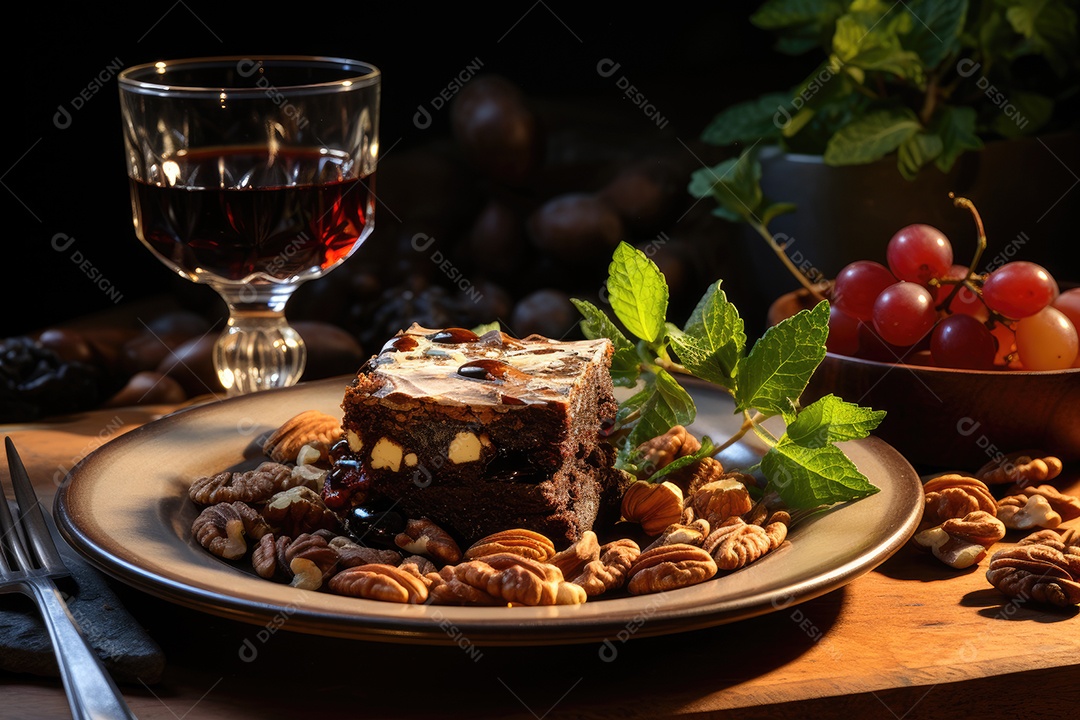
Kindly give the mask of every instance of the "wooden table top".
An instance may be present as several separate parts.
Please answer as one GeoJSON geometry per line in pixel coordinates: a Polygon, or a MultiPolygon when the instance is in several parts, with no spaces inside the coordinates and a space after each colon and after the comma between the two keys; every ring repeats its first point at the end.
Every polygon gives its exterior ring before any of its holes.
{"type": "MultiPolygon", "coordinates": [[[[165,651],[167,666],[161,683],[122,686],[129,704],[140,718],[451,717],[546,718],[773,717],[916,718],[1059,717],[1080,707],[1080,621],[1075,610],[1056,610],[1007,599],[985,580],[985,561],[966,571],[951,570],[930,556],[904,548],[875,570],[826,595],[758,617],[708,629],[618,643],[615,653],[597,643],[547,647],[479,647],[468,653],[457,647],[427,647],[318,637],[227,620],[175,605],[116,583],[123,603],[165,651]],[[240,653],[254,642],[258,653],[240,653]]],[[[68,467],[106,441],[174,409],[163,406],[93,412],[42,423],[0,426],[15,442],[43,501],[51,505],[56,487],[52,480],[58,466],[68,467]]],[[[0,718],[68,718],[68,706],[59,680],[0,673],[0,718]]],[[[1078,468],[1068,466],[1055,486],[1080,495],[1078,468]]]]}

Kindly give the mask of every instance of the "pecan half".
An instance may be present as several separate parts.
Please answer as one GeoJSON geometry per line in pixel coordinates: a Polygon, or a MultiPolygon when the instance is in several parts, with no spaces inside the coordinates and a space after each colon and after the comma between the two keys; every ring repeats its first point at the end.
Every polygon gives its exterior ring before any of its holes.
{"type": "Polygon", "coordinates": [[[565,580],[557,567],[511,552],[505,552],[486,556],[481,560],[473,560],[446,566],[438,572],[427,575],[432,581],[430,592],[433,602],[445,604],[493,604],[490,599],[502,604],[533,606],[564,604],[580,604],[586,601],[587,596],[583,588],[565,580]]]}
{"type": "Polygon", "coordinates": [[[558,552],[547,561],[559,568],[565,578],[574,578],[581,574],[587,564],[600,558],[600,547],[596,533],[589,529],[583,533],[581,538],[562,551],[558,552]]]}
{"type": "Polygon", "coordinates": [[[645,551],[664,545],[677,544],[686,544],[701,547],[705,539],[710,533],[710,526],[708,520],[699,519],[689,523],[679,523],[668,526],[655,540],[646,547],[645,551]]]}
{"type": "Polygon", "coordinates": [[[665,528],[681,519],[684,500],[682,490],[676,485],[668,481],[655,483],[639,480],[631,483],[624,492],[621,503],[621,514],[624,520],[638,523],[646,534],[652,536],[659,535],[665,528]]]}
{"type": "Polygon", "coordinates": [[[711,527],[718,527],[730,518],[742,516],[751,510],[753,503],[746,485],[736,476],[732,475],[707,483],[696,490],[690,497],[688,503],[694,509],[695,517],[707,519],[711,527]]]}
{"type": "Polygon", "coordinates": [[[925,504],[922,523],[924,527],[936,526],[951,518],[961,518],[974,511],[983,511],[996,515],[997,502],[985,482],[970,476],[953,473],[949,473],[930,479],[923,485],[925,504]]]}
{"type": "Polygon", "coordinates": [[[331,539],[328,543],[338,552],[340,565],[344,567],[350,567],[367,564],[388,564],[397,565],[401,560],[401,553],[395,550],[375,548],[359,544],[344,536],[338,536],[331,539]]]}
{"type": "Polygon", "coordinates": [[[988,462],[976,472],[975,476],[989,485],[1011,483],[1022,486],[1034,483],[1041,483],[1056,477],[1063,471],[1063,462],[1055,456],[1040,456],[1038,451],[1026,450],[1012,453],[988,462]]]}
{"type": "Polygon", "coordinates": [[[641,552],[638,544],[634,540],[624,538],[607,543],[600,548],[599,558],[586,564],[582,571],[571,581],[583,588],[589,597],[620,589],[625,583],[631,566],[641,552]]]}
{"type": "Polygon", "coordinates": [[[1006,497],[998,501],[997,515],[1007,528],[1017,530],[1027,530],[1038,527],[1043,528],[1054,528],[1060,525],[1063,517],[1054,509],[1049,501],[1044,495],[1035,495],[1019,495],[1006,497]]]}
{"type": "Polygon", "coordinates": [[[642,553],[637,557],[630,568],[627,589],[630,594],[637,595],[666,591],[691,586],[711,579],[717,572],[717,565],[712,556],[701,548],[690,545],[672,544],[657,547],[642,553]]]}
{"type": "Polygon", "coordinates": [[[920,531],[913,536],[913,542],[920,548],[931,551],[934,556],[950,567],[962,569],[975,565],[985,557],[988,548],[1005,536],[1007,530],[1003,522],[992,514],[981,511],[975,511],[962,518],[953,518],[946,521],[941,525],[920,531]]]}
{"type": "Polygon", "coordinates": [[[404,530],[395,537],[395,544],[404,551],[433,558],[445,564],[452,564],[461,560],[463,554],[456,541],[444,530],[427,518],[409,519],[404,530]]]}
{"type": "Polygon", "coordinates": [[[700,488],[709,483],[729,476],[738,478],[745,477],[742,473],[725,471],[720,461],[712,457],[706,457],[668,474],[669,479],[685,489],[686,495],[692,495],[700,488]]]}
{"type": "Polygon", "coordinates": [[[340,419],[319,411],[309,410],[300,413],[286,421],[268,436],[262,445],[263,452],[277,463],[296,463],[300,452],[306,446],[312,446],[325,457],[328,453],[329,447],[342,437],[342,428],[340,419]]]}
{"type": "Polygon", "coordinates": [[[1028,599],[1061,607],[1080,604],[1080,555],[1063,552],[1047,545],[1032,543],[998,551],[991,557],[986,574],[987,580],[995,587],[1009,597],[1028,599]]]}
{"type": "Polygon", "coordinates": [[[244,556],[248,549],[247,537],[257,540],[271,530],[258,512],[245,503],[237,501],[218,503],[204,508],[192,523],[192,533],[200,545],[215,555],[231,561],[244,556]]]}
{"type": "Polygon", "coordinates": [[[472,560],[480,559],[486,556],[502,553],[511,553],[542,562],[546,562],[555,555],[556,550],[552,541],[541,533],[521,528],[516,528],[491,534],[473,543],[463,554],[463,559],[472,560]]]}
{"type": "Polygon", "coordinates": [[[269,524],[277,529],[279,533],[294,537],[317,530],[336,530],[341,526],[337,516],[325,506],[320,495],[308,487],[298,486],[275,494],[261,510],[263,516],[269,524]]]}
{"type": "Polygon", "coordinates": [[[387,564],[368,564],[348,568],[333,575],[328,582],[328,588],[332,593],[354,597],[391,602],[414,604],[421,604],[427,601],[429,594],[426,580],[402,568],[387,564]]]}
{"type": "Polygon", "coordinates": [[[1014,485],[1004,492],[1006,496],[1024,496],[1029,497],[1040,496],[1046,499],[1051,508],[1061,516],[1062,522],[1067,522],[1080,517],[1080,498],[1075,496],[1062,493],[1052,485],[1046,484],[1032,485],[1014,485]]]}
{"type": "Polygon", "coordinates": [[[418,578],[427,582],[426,576],[430,573],[434,573],[438,571],[438,567],[428,558],[420,555],[411,555],[402,559],[397,566],[401,569],[414,575],[418,578]]]}
{"type": "Polygon", "coordinates": [[[787,534],[787,524],[779,521],[773,522],[764,527],[747,523],[738,517],[732,517],[711,532],[703,544],[703,549],[714,558],[719,569],[724,570],[737,570],[755,561],[783,543],[787,534]]]}
{"type": "Polygon", "coordinates": [[[1064,553],[1080,555],[1080,528],[1059,529],[1041,529],[1030,534],[1019,541],[1018,545],[1037,544],[1043,544],[1054,548],[1064,553]]]}
{"type": "Polygon", "coordinates": [[[243,502],[257,504],[265,502],[277,493],[304,482],[301,478],[294,477],[293,468],[287,465],[268,461],[249,471],[225,471],[217,474],[196,479],[189,488],[189,496],[192,501],[201,505],[210,505],[221,502],[243,502]]]}

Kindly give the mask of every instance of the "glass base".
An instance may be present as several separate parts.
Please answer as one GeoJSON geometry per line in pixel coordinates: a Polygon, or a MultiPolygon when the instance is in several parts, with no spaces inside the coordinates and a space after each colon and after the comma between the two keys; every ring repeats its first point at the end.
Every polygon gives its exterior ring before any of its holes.
{"type": "Polygon", "coordinates": [[[296,286],[271,285],[256,287],[248,286],[236,287],[214,287],[228,304],[230,315],[227,327],[215,345],[214,362],[218,378],[229,397],[265,390],[292,386],[299,381],[305,368],[307,352],[304,342],[297,331],[289,325],[284,315],[285,304],[296,286]]]}

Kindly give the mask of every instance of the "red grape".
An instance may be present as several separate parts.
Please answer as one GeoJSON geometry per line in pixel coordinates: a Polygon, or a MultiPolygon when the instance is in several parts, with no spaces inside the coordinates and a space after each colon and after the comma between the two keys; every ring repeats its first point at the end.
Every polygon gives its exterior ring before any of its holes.
{"type": "Polygon", "coordinates": [[[845,313],[834,305],[830,307],[829,332],[826,342],[826,351],[848,356],[853,356],[857,354],[859,347],[859,320],[845,313]]]}
{"type": "MultiPolygon", "coordinates": [[[[1080,332],[1080,287],[1065,290],[1053,301],[1052,306],[1059,310],[1067,316],[1075,328],[1080,332]]],[[[1074,367],[1080,367],[1080,355],[1074,363],[1074,367]]]]}
{"type": "Polygon", "coordinates": [[[900,229],[889,241],[886,251],[888,267],[898,280],[927,284],[930,279],[944,277],[949,271],[953,262],[953,251],[950,241],[937,229],[927,224],[913,224],[900,229]]]}
{"type": "Polygon", "coordinates": [[[846,265],[837,276],[832,292],[832,304],[848,315],[867,322],[872,319],[874,302],[884,289],[896,283],[897,279],[885,266],[873,261],[859,260],[846,265]]]}
{"type": "Polygon", "coordinates": [[[1065,314],[1053,307],[1046,307],[1037,313],[1017,322],[1016,337],[1017,351],[1024,368],[1028,370],[1053,370],[1069,368],[1077,358],[1080,345],[1076,329],[1065,314]]]}
{"type": "Polygon", "coordinates": [[[1046,269],[1035,263],[1024,261],[1014,261],[1005,264],[990,273],[983,282],[982,292],[984,301],[990,309],[1008,318],[1019,319],[1034,315],[1051,303],[1058,294],[1058,285],[1046,269]]]}
{"type": "Polygon", "coordinates": [[[997,346],[994,337],[984,323],[970,315],[956,314],[941,320],[934,329],[931,338],[931,355],[935,365],[942,367],[969,369],[993,369],[997,346]]]}
{"type": "Polygon", "coordinates": [[[873,324],[878,333],[886,342],[904,347],[913,345],[925,336],[933,327],[937,317],[932,295],[926,287],[914,282],[901,281],[885,289],[878,297],[874,304],[873,313],[873,324]]]}

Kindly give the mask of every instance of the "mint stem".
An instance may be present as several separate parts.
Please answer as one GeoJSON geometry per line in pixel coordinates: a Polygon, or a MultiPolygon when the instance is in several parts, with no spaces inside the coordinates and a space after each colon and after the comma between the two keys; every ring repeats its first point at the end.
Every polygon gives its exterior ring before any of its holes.
{"type": "Polygon", "coordinates": [[[826,299],[802,272],[801,273],[787,255],[783,247],[778,244],[775,239],[764,225],[749,218],[748,223],[759,233],[789,271],[811,295],[818,302],[826,299]]]}

